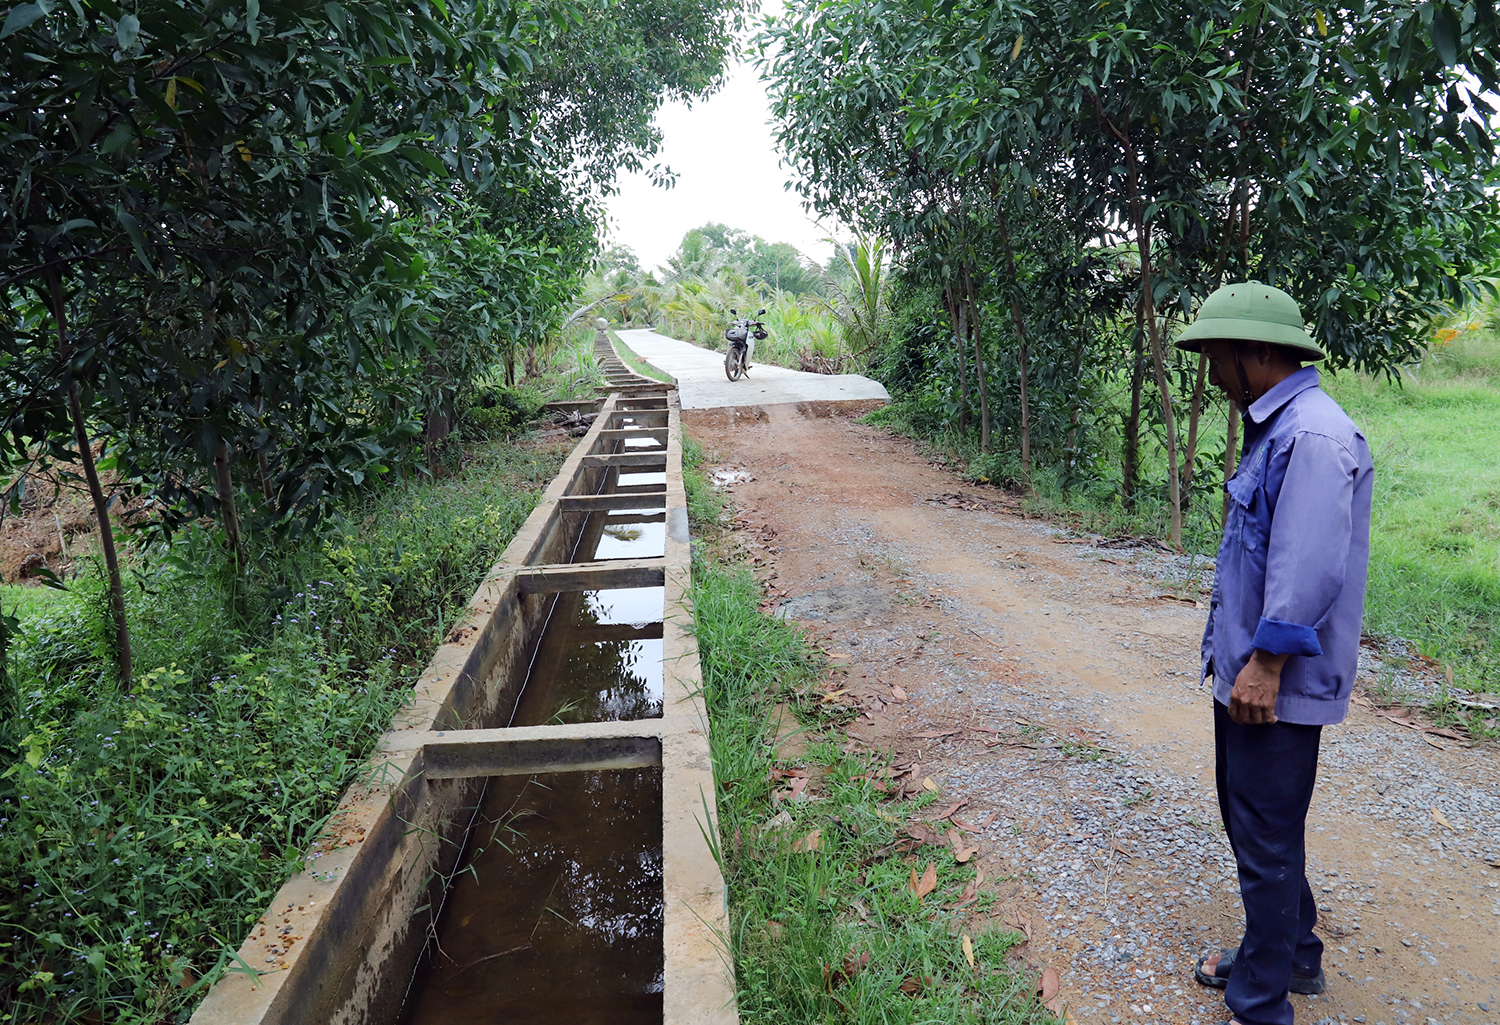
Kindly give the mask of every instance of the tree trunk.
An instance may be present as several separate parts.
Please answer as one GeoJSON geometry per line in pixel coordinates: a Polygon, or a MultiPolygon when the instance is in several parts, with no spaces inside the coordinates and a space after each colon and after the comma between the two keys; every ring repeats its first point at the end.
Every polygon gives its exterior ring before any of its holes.
{"type": "Polygon", "coordinates": [[[1086,313],[1080,324],[1080,329],[1075,346],[1072,370],[1072,379],[1075,385],[1070,395],[1069,426],[1066,436],[1064,455],[1065,473],[1063,479],[1063,490],[1065,495],[1070,488],[1072,476],[1076,469],[1078,438],[1081,421],[1081,405],[1078,399],[1082,357],[1087,338],[1088,324],[1086,313]]]}
{"type": "MultiPolygon", "coordinates": [[[[1238,434],[1240,423],[1240,412],[1236,403],[1230,402],[1229,407],[1224,464],[1224,475],[1226,483],[1236,470],[1238,458],[1238,434]]],[[[1229,494],[1226,486],[1223,497],[1222,523],[1227,524],[1228,514],[1229,494]]]]}
{"type": "Polygon", "coordinates": [[[88,436],[77,382],[70,367],[73,351],[67,332],[65,306],[60,278],[56,270],[50,270],[46,275],[59,341],[59,353],[67,380],[69,414],[99,528],[109,586],[111,614],[115,631],[115,656],[120,688],[127,695],[133,688],[133,663],[131,643],[123,596],[123,588],[108,506],[98,474],[88,436]]]}
{"type": "Polygon", "coordinates": [[[972,281],[971,271],[966,262],[963,270],[966,302],[969,310],[968,327],[970,338],[973,345],[975,374],[980,401],[980,416],[981,452],[987,454],[992,451],[990,409],[988,404],[987,383],[982,351],[982,337],[979,327],[979,305],[972,281]]]}
{"type": "Polygon", "coordinates": [[[1154,374],[1160,395],[1168,460],[1169,486],[1169,541],[1175,547],[1181,546],[1182,516],[1180,470],[1173,407],[1155,310],[1151,278],[1150,251],[1151,245],[1150,226],[1142,217],[1137,161],[1134,147],[1127,141],[1125,146],[1132,212],[1139,250],[1142,302],[1147,328],[1154,374]]]}
{"type": "Polygon", "coordinates": [[[1132,345],[1131,392],[1130,409],[1125,424],[1122,452],[1122,507],[1128,512],[1134,513],[1136,506],[1136,487],[1139,475],[1140,422],[1144,376],[1144,345],[1145,329],[1141,312],[1141,304],[1137,302],[1137,323],[1132,345]]]}
{"type": "Polygon", "coordinates": [[[1200,353],[1190,407],[1189,428],[1184,457],[1183,484],[1183,505],[1184,511],[1190,507],[1200,419],[1207,376],[1208,359],[1206,354],[1200,353]]]}
{"type": "Polygon", "coordinates": [[[216,495],[220,506],[221,518],[226,535],[227,544],[237,564],[242,553],[242,539],[241,526],[234,495],[230,467],[230,452],[226,442],[221,438],[216,445],[214,456],[215,485],[216,495]]]}
{"type": "Polygon", "coordinates": [[[955,302],[951,288],[945,294],[953,328],[957,357],[960,388],[960,399],[958,421],[958,429],[961,436],[966,432],[968,420],[968,390],[965,354],[965,339],[967,335],[967,305],[962,302],[955,302]]]}
{"type": "Polygon", "coordinates": [[[997,206],[999,216],[998,223],[1006,256],[1011,284],[1011,312],[1018,340],[1021,435],[1020,439],[1022,470],[1029,483],[1031,468],[1028,379],[1028,338],[1019,300],[1019,278],[1006,217],[1002,208],[997,206]]]}

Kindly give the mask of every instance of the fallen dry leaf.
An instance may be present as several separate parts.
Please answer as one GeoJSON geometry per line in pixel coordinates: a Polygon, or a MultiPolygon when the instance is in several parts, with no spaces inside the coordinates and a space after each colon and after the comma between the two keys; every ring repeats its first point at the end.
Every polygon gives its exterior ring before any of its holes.
{"type": "Polygon", "coordinates": [[[968,804],[968,799],[963,799],[950,806],[939,815],[932,817],[931,821],[940,821],[951,818],[956,812],[960,810],[968,804]]]}
{"type": "Polygon", "coordinates": [[[939,786],[929,777],[924,777],[921,784],[922,788],[931,792],[936,793],[940,790],[939,786]]]}
{"type": "Polygon", "coordinates": [[[911,976],[902,982],[899,988],[900,991],[909,995],[916,995],[932,983],[931,977],[923,977],[911,976]]]}
{"type": "Polygon", "coordinates": [[[821,829],[814,829],[810,833],[794,842],[792,850],[797,853],[817,851],[821,844],[821,829]]]}
{"type": "Polygon", "coordinates": [[[890,688],[892,697],[897,703],[905,703],[908,699],[907,693],[901,686],[892,684],[890,688]]]}
{"type": "Polygon", "coordinates": [[[861,952],[857,954],[851,949],[840,968],[831,970],[829,966],[824,965],[825,988],[829,992],[851,979],[870,963],[871,955],[867,952],[861,952]]]}
{"type": "Polygon", "coordinates": [[[949,830],[947,834],[948,841],[952,845],[956,862],[961,864],[967,862],[972,856],[978,852],[978,848],[967,845],[959,829],[955,828],[949,830]]]}
{"type": "Polygon", "coordinates": [[[786,789],[773,792],[773,804],[784,800],[797,801],[802,799],[803,792],[809,781],[809,777],[801,776],[790,779],[790,786],[786,789]]]}
{"type": "Polygon", "coordinates": [[[971,969],[975,968],[976,964],[971,938],[967,934],[963,934],[961,944],[963,953],[968,965],[971,969]]]}
{"type": "Polygon", "coordinates": [[[1450,824],[1438,807],[1434,806],[1430,809],[1432,817],[1436,823],[1450,830],[1456,831],[1454,827],[1450,824]]]}
{"type": "Polygon", "coordinates": [[[955,735],[961,731],[954,729],[952,730],[925,730],[914,733],[912,736],[917,739],[937,739],[955,735]]]}
{"type": "Polygon", "coordinates": [[[941,836],[922,822],[912,822],[907,826],[906,833],[921,844],[938,843],[942,842],[941,836]]]}
{"type": "Polygon", "coordinates": [[[935,862],[930,862],[923,874],[919,878],[915,869],[912,869],[909,884],[910,891],[915,894],[919,901],[936,888],[937,880],[935,862]]]}
{"type": "Polygon", "coordinates": [[[966,885],[961,898],[961,903],[970,901],[977,897],[980,884],[984,881],[985,877],[982,868],[976,868],[975,874],[966,885]]]}
{"type": "Polygon", "coordinates": [[[1042,972],[1038,986],[1038,994],[1044,1004],[1056,996],[1060,988],[1060,978],[1056,970],[1049,965],[1042,972]]]}

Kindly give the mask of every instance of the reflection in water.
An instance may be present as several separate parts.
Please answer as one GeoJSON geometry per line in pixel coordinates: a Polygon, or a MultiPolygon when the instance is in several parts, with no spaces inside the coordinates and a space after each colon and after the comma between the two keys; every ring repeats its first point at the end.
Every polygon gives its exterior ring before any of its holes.
{"type": "Polygon", "coordinates": [[[560,593],[510,723],[514,726],[630,720],[661,717],[663,696],[662,623],[664,588],[654,587],[560,593]]]}
{"type": "Polygon", "coordinates": [[[583,594],[585,613],[594,617],[594,622],[603,625],[642,625],[655,622],[661,622],[664,616],[664,587],[640,587],[588,591],[583,594]]]}
{"type": "Polygon", "coordinates": [[[618,474],[617,487],[629,487],[667,484],[665,471],[645,472],[629,472],[623,471],[618,474]]]}
{"type": "Polygon", "coordinates": [[[660,768],[491,778],[460,871],[447,896],[435,943],[430,945],[407,1003],[405,1025],[530,1025],[631,1025],[662,1022],[663,930],[661,772],[660,768]]]}
{"type": "Polygon", "coordinates": [[[649,522],[611,523],[606,520],[592,558],[596,560],[661,557],[665,554],[666,522],[649,522]]]}

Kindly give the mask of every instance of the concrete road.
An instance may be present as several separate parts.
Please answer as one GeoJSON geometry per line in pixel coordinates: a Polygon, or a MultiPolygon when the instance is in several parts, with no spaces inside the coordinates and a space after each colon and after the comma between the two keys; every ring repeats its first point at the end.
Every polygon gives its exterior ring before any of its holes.
{"type": "Polygon", "coordinates": [[[634,352],[660,370],[677,379],[682,408],[697,409],[810,402],[889,401],[888,391],[877,382],[860,375],[824,375],[801,372],[752,361],[750,372],[738,381],[730,382],[724,373],[724,351],[717,352],[671,338],[648,329],[618,330],[619,338],[634,352]]]}

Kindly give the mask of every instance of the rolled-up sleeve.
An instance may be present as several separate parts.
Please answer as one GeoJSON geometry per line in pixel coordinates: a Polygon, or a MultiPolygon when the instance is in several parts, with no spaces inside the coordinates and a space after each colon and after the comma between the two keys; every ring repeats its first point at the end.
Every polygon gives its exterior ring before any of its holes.
{"type": "Polygon", "coordinates": [[[1317,631],[1343,589],[1352,536],[1354,484],[1359,463],[1355,455],[1339,442],[1317,433],[1297,434],[1289,452],[1286,472],[1271,522],[1262,614],[1252,642],[1254,647],[1275,654],[1314,656],[1323,654],[1317,631]]]}

